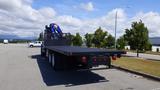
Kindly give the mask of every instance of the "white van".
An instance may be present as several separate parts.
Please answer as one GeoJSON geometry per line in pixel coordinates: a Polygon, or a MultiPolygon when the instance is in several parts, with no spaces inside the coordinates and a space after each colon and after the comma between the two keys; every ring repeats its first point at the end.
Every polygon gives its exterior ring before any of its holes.
{"type": "Polygon", "coordinates": [[[8,44],[9,43],[7,39],[4,39],[3,42],[4,44],[8,44]]]}

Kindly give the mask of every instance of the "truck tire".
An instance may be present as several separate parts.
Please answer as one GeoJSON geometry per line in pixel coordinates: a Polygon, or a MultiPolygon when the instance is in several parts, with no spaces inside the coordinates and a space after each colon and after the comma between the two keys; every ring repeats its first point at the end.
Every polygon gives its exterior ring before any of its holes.
{"type": "Polygon", "coordinates": [[[49,52],[47,48],[46,50],[46,55],[47,59],[49,55],[49,52]]]}
{"type": "Polygon", "coordinates": [[[52,62],[52,54],[50,52],[48,55],[48,60],[51,65],[52,62]]]}
{"type": "Polygon", "coordinates": [[[41,56],[45,56],[46,53],[44,49],[43,51],[41,46],[41,56]]]}
{"type": "Polygon", "coordinates": [[[108,68],[111,68],[111,59],[112,58],[108,57],[108,68]]]}
{"type": "Polygon", "coordinates": [[[53,54],[52,55],[52,63],[51,63],[53,68],[54,68],[55,71],[58,71],[65,70],[64,63],[64,61],[61,55],[55,53],[53,54]]]}
{"type": "Polygon", "coordinates": [[[55,63],[54,54],[52,54],[51,57],[51,64],[54,69],[55,67],[55,63]]]}

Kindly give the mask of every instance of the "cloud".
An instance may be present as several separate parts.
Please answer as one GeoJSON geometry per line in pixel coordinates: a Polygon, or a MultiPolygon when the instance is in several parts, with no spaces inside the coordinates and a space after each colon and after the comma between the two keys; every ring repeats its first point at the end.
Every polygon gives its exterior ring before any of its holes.
{"type": "MultiPolygon", "coordinates": [[[[115,15],[116,12],[118,12],[117,35],[119,36],[123,34],[125,28],[130,28],[131,22],[136,21],[142,20],[148,28],[150,33],[150,36],[156,36],[160,35],[159,24],[160,26],[160,14],[156,12],[149,12],[145,13],[141,12],[137,13],[134,17],[130,18],[128,18],[126,13],[123,9],[119,8],[117,8],[107,12],[106,13],[105,15],[97,18],[89,19],[81,19],[74,17],[70,15],[59,15],[53,8],[49,7],[43,7],[39,9],[34,9],[32,6],[33,1],[31,0],[0,0],[0,35],[4,34],[16,36],[21,37],[37,37],[39,33],[43,31],[44,30],[44,26],[54,22],[58,24],[62,28],[63,32],[69,32],[73,34],[77,32],[79,32],[82,36],[86,33],[92,33],[100,26],[106,31],[113,35],[114,35],[115,15]]],[[[90,2],[84,5],[88,6],[88,10],[94,10],[94,5],[90,2]]]]}
{"type": "Polygon", "coordinates": [[[56,11],[53,9],[49,7],[43,7],[45,8],[41,8],[39,11],[38,9],[39,13],[42,13],[40,14],[44,16],[42,17],[50,18],[54,18],[55,14],[56,16],[56,11]]]}
{"type": "Polygon", "coordinates": [[[22,1],[20,0],[9,0],[11,1],[7,0],[0,0],[0,8],[8,11],[13,11],[21,7],[22,5],[22,1]]]}
{"type": "Polygon", "coordinates": [[[92,2],[87,2],[89,3],[81,3],[80,7],[85,10],[88,11],[94,11],[94,6],[92,2]]]}
{"type": "Polygon", "coordinates": [[[159,30],[160,22],[160,14],[156,12],[151,12],[153,11],[146,13],[140,12],[136,14],[137,15],[132,18],[131,19],[132,23],[134,21],[139,21],[140,19],[144,22],[142,23],[146,23],[145,24],[149,30],[149,36],[151,37],[155,36],[159,36],[160,34],[160,28],[159,30]]]}
{"type": "Polygon", "coordinates": [[[45,7],[38,10],[35,9],[31,7],[31,4],[32,0],[11,0],[13,1],[7,0],[1,0],[0,3],[0,34],[14,34],[19,36],[20,37],[28,37],[32,36],[33,37],[37,36],[37,34],[41,32],[44,28],[43,28],[45,24],[47,24],[51,21],[53,21],[52,18],[55,18],[56,13],[54,9],[53,8],[45,7]],[[8,3],[9,2],[11,3],[8,3]],[[2,5],[4,6],[1,6],[2,5]]]}

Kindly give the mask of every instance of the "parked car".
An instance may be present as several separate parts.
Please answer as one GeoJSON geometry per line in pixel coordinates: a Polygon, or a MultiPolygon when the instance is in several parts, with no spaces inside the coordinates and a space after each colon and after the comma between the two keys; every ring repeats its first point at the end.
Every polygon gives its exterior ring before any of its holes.
{"type": "Polygon", "coordinates": [[[31,42],[29,43],[29,47],[41,47],[42,41],[33,41],[35,42],[31,42]]]}

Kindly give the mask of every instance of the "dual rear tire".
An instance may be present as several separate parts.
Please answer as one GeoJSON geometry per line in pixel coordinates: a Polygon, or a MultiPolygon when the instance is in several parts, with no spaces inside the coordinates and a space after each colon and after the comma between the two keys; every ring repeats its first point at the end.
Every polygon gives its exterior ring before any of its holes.
{"type": "Polygon", "coordinates": [[[41,52],[41,56],[45,56],[48,61],[55,71],[56,70],[63,70],[64,69],[63,65],[63,61],[61,55],[60,55],[56,53],[50,52],[47,48],[44,53],[42,49],[41,52]]]}
{"type": "Polygon", "coordinates": [[[48,60],[52,67],[55,68],[55,58],[53,53],[48,55],[48,60]]]}

